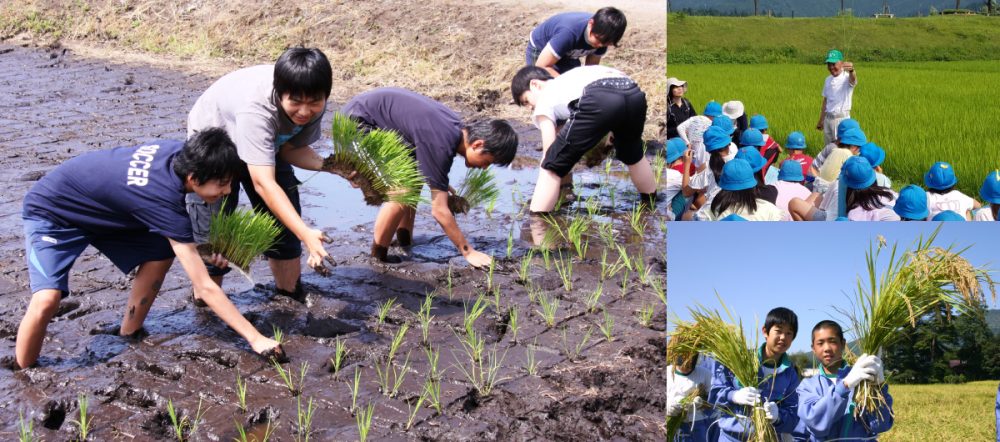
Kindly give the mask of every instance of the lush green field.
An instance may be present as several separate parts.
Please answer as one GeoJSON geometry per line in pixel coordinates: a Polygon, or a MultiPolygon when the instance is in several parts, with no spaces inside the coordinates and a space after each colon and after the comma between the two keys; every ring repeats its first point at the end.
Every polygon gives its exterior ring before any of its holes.
{"type": "Polygon", "coordinates": [[[892,430],[878,439],[883,442],[965,441],[978,441],[987,442],[995,440],[995,427],[994,406],[998,381],[982,381],[957,385],[945,384],[923,385],[894,385],[889,388],[894,400],[895,423],[892,430]]]}
{"type": "MultiPolygon", "coordinates": [[[[852,116],[859,121],[869,139],[885,149],[887,156],[883,168],[897,189],[907,183],[923,184],[923,175],[935,161],[947,161],[953,164],[959,176],[959,187],[964,193],[978,198],[978,189],[988,172],[1000,167],[1000,151],[997,125],[1000,115],[1000,61],[970,61],[972,62],[856,63],[859,84],[854,94],[852,116]]],[[[768,118],[771,134],[783,143],[788,133],[797,129],[807,136],[808,153],[815,155],[822,147],[822,133],[815,129],[822,102],[822,85],[827,72],[824,65],[782,64],[747,65],[715,64],[711,65],[668,65],[668,74],[689,81],[688,97],[700,112],[709,100],[723,102],[735,99],[743,101],[749,116],[760,112],[768,118]]]]}
{"type": "Polygon", "coordinates": [[[860,61],[944,61],[1000,59],[1000,17],[970,16],[941,16],[914,18],[880,19],[843,17],[821,18],[717,17],[687,16],[671,13],[668,17],[668,64],[717,63],[822,63],[827,50],[834,47],[842,50],[849,59],[860,61]]]}

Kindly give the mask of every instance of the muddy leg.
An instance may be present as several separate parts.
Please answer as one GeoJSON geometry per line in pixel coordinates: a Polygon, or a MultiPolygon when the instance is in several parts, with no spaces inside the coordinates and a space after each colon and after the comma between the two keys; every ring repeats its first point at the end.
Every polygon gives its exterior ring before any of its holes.
{"type": "Polygon", "coordinates": [[[300,258],[296,258],[284,260],[269,258],[268,260],[277,289],[294,293],[301,275],[301,262],[300,258]]]}
{"type": "Polygon", "coordinates": [[[416,210],[414,208],[404,207],[401,221],[396,231],[396,236],[398,243],[401,247],[407,247],[412,245],[412,241],[416,210]]]}
{"type": "Polygon", "coordinates": [[[172,264],[173,258],[163,260],[146,262],[140,265],[133,284],[119,332],[123,336],[131,335],[141,328],[150,308],[162,285],[165,275],[172,264]]]}
{"type": "Polygon", "coordinates": [[[27,310],[20,324],[16,340],[15,356],[17,364],[22,368],[29,367],[37,361],[43,342],[48,324],[57,311],[63,293],[56,289],[43,289],[33,294],[27,310]]]}
{"type": "Polygon", "coordinates": [[[630,177],[639,193],[646,194],[650,194],[656,191],[656,188],[654,176],[651,166],[645,156],[642,159],[633,165],[628,166],[630,177]]]}

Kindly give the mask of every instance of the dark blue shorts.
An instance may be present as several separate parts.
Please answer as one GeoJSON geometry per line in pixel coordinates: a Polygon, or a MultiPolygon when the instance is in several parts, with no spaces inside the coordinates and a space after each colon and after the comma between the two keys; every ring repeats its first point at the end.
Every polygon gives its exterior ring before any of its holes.
{"type": "Polygon", "coordinates": [[[69,271],[76,259],[81,255],[88,245],[92,245],[105,256],[120,270],[126,274],[144,262],[165,260],[175,256],[167,238],[147,231],[123,231],[117,236],[95,236],[77,227],[65,227],[48,220],[33,218],[24,218],[25,248],[32,294],[44,289],[57,289],[62,291],[65,297],[68,292],[69,271]]]}

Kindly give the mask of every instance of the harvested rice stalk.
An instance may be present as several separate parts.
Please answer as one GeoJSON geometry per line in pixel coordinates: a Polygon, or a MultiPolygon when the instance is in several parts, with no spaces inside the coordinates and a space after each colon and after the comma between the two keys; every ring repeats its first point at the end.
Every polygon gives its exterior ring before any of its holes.
{"type": "Polygon", "coordinates": [[[362,191],[366,203],[370,205],[379,205],[386,201],[395,202],[414,208],[420,200],[420,193],[424,183],[424,179],[413,156],[411,150],[397,133],[389,130],[375,129],[367,132],[359,130],[356,122],[345,115],[334,113],[331,134],[333,145],[333,152],[323,161],[323,169],[350,180],[362,191]]]}
{"type": "Polygon", "coordinates": [[[220,212],[214,215],[210,223],[208,243],[199,245],[198,249],[202,258],[209,259],[213,253],[218,253],[225,257],[231,264],[248,276],[249,267],[253,260],[272,247],[281,232],[281,228],[272,216],[266,213],[240,209],[230,213],[220,212]]]}
{"type": "Polygon", "coordinates": [[[470,209],[481,205],[497,198],[499,194],[499,190],[495,183],[493,174],[488,169],[468,169],[465,178],[455,194],[448,196],[448,205],[453,214],[467,213],[470,209]]]}
{"type": "Polygon", "coordinates": [[[704,392],[702,388],[698,387],[679,402],[683,406],[681,412],[677,415],[668,417],[667,426],[667,441],[673,441],[680,430],[689,413],[693,411],[692,409],[697,398],[701,397],[703,401],[699,408],[706,409],[711,408],[706,405],[704,401],[707,397],[707,392],[704,392]]]}

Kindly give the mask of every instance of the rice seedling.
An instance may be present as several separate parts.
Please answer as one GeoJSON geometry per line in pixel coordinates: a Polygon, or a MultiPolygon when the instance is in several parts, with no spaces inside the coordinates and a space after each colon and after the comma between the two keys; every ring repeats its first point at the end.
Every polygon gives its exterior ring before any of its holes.
{"type": "Polygon", "coordinates": [[[562,333],[562,345],[563,355],[571,362],[577,361],[583,349],[589,341],[592,331],[592,327],[588,326],[586,331],[581,341],[575,344],[570,344],[566,327],[563,328],[562,333]]]}
{"type": "Polygon", "coordinates": [[[172,427],[174,431],[174,435],[179,442],[183,442],[192,438],[196,433],[199,425],[207,409],[202,412],[202,400],[200,397],[198,407],[193,420],[185,415],[178,415],[177,411],[173,405],[172,400],[168,399],[167,408],[167,412],[170,419],[172,427]]]}
{"type": "Polygon", "coordinates": [[[450,264],[449,263],[448,270],[446,283],[447,281],[447,288],[449,296],[449,300],[453,299],[453,283],[452,268],[450,264]]]}
{"type": "Polygon", "coordinates": [[[512,335],[512,342],[517,344],[517,336],[519,327],[518,320],[519,314],[519,310],[517,306],[513,306],[509,311],[508,328],[512,335]]]}
{"type": "Polygon", "coordinates": [[[346,347],[346,343],[341,340],[340,337],[337,337],[335,343],[335,350],[334,357],[330,359],[331,365],[333,369],[333,374],[335,375],[339,374],[342,365],[349,350],[346,347]]]}
{"type": "Polygon", "coordinates": [[[249,267],[253,260],[272,247],[281,231],[281,227],[272,216],[267,213],[241,209],[228,213],[222,210],[211,217],[207,247],[199,248],[203,255],[217,253],[221,254],[234,266],[238,268],[245,274],[249,274],[249,267]]]}
{"type": "Polygon", "coordinates": [[[530,303],[534,303],[536,300],[543,292],[540,288],[530,284],[526,288],[530,303]]]}
{"type": "Polygon", "coordinates": [[[278,373],[280,378],[292,396],[297,396],[301,393],[305,378],[306,371],[308,370],[308,362],[302,362],[300,365],[298,383],[296,383],[294,373],[290,370],[285,370],[277,361],[271,360],[278,373]]]}
{"type": "Polygon", "coordinates": [[[441,374],[438,370],[439,351],[435,349],[431,346],[424,349],[425,354],[428,360],[428,364],[430,368],[429,377],[435,379],[440,379],[441,374]]]}
{"type": "Polygon", "coordinates": [[[251,439],[243,425],[239,422],[234,420],[234,422],[238,435],[234,440],[238,442],[267,442],[273,435],[278,426],[277,424],[273,425],[271,421],[268,421],[263,434],[259,440],[255,436],[251,439]]]}
{"type": "Polygon", "coordinates": [[[616,235],[611,221],[606,221],[598,223],[598,230],[599,236],[602,240],[606,248],[610,248],[617,244],[616,241],[616,235]]]}
{"type": "Polygon", "coordinates": [[[417,315],[418,322],[421,330],[421,343],[425,345],[429,345],[429,327],[435,316],[431,315],[430,313],[433,308],[433,293],[427,293],[425,299],[421,305],[417,315]]]}
{"type": "Polygon", "coordinates": [[[603,312],[603,322],[601,323],[599,328],[604,336],[608,342],[613,342],[614,338],[613,335],[614,321],[614,317],[610,315],[606,309],[603,312]]]}
{"type": "Polygon", "coordinates": [[[247,410],[246,401],[247,385],[246,381],[242,379],[240,374],[237,371],[236,380],[236,391],[238,402],[239,407],[242,412],[246,412],[247,410]]]}
{"type": "Polygon", "coordinates": [[[585,202],[585,208],[589,217],[591,218],[595,217],[597,213],[599,213],[601,207],[600,205],[600,201],[597,195],[590,195],[585,202]]]}
{"type": "Polygon", "coordinates": [[[521,259],[520,264],[518,275],[518,281],[525,283],[529,281],[530,275],[530,270],[531,262],[533,258],[534,254],[534,249],[530,249],[521,259]]]}
{"type": "Polygon", "coordinates": [[[386,358],[384,362],[385,365],[383,369],[378,363],[374,364],[376,369],[380,387],[380,391],[385,395],[389,397],[395,397],[398,393],[399,389],[402,384],[409,369],[409,364],[410,352],[408,352],[402,366],[397,370],[396,366],[391,358],[386,358]]]}
{"type": "Polygon", "coordinates": [[[25,420],[22,412],[19,410],[18,433],[18,438],[19,442],[31,442],[35,440],[33,432],[33,422],[31,419],[25,420]]]}
{"type": "Polygon", "coordinates": [[[402,343],[409,328],[409,322],[403,324],[394,336],[393,340],[391,342],[387,356],[388,360],[393,360],[396,353],[401,346],[402,343]]]}
{"type": "Polygon", "coordinates": [[[410,207],[415,207],[421,199],[420,192],[425,182],[410,149],[398,134],[392,131],[377,129],[363,133],[358,128],[356,122],[344,115],[335,112],[331,128],[332,152],[323,162],[323,170],[351,179],[363,193],[366,203],[370,205],[379,205],[387,201],[395,202],[410,207]]]}
{"type": "Polygon", "coordinates": [[[652,318],[655,312],[655,306],[649,304],[643,303],[639,310],[636,311],[636,315],[638,323],[643,327],[648,328],[652,323],[652,318]]]}
{"type": "Polygon", "coordinates": [[[391,298],[383,303],[377,303],[377,322],[375,330],[376,333],[379,332],[381,325],[384,324],[385,319],[395,303],[396,298],[391,298]]]}
{"type": "Polygon", "coordinates": [[[487,218],[492,218],[492,215],[496,207],[496,202],[497,204],[498,198],[494,197],[486,201],[484,208],[487,218]]]}
{"type": "Polygon", "coordinates": [[[496,261],[491,254],[491,259],[487,269],[487,277],[486,281],[487,291],[492,290],[494,281],[494,276],[496,261]]]}
{"type": "Polygon", "coordinates": [[[353,414],[357,411],[357,397],[359,389],[360,381],[360,376],[361,376],[359,367],[355,367],[355,373],[353,387],[350,383],[348,386],[351,392],[352,398],[352,402],[350,411],[353,414]]]}
{"type": "Polygon", "coordinates": [[[532,376],[536,375],[538,372],[538,363],[536,359],[536,355],[537,337],[531,345],[526,345],[526,360],[524,368],[529,375],[532,376]]]}
{"type": "Polygon", "coordinates": [[[502,363],[506,355],[506,350],[498,357],[498,352],[495,344],[491,351],[486,353],[479,361],[471,360],[470,366],[467,368],[460,362],[454,352],[452,352],[454,358],[459,369],[481,397],[489,396],[497,383],[507,379],[498,377],[502,363]]]}
{"type": "Polygon", "coordinates": [[[565,260],[560,251],[559,255],[559,259],[555,261],[556,270],[563,284],[565,291],[572,292],[573,270],[572,256],[566,259],[565,260]]]}
{"type": "Polygon", "coordinates": [[[665,285],[660,278],[649,278],[649,284],[653,291],[654,294],[666,307],[667,303],[665,285]]]}
{"type": "Polygon", "coordinates": [[[583,238],[583,235],[587,230],[590,224],[590,219],[583,217],[576,217],[569,225],[566,232],[567,238],[574,248],[579,259],[585,259],[589,241],[583,238]]]}
{"type": "Polygon", "coordinates": [[[640,238],[644,235],[647,224],[646,220],[644,218],[644,210],[642,204],[635,204],[629,214],[628,221],[633,230],[640,238]]]}
{"type": "Polygon", "coordinates": [[[620,265],[630,271],[635,271],[635,268],[633,266],[635,260],[631,259],[626,247],[620,244],[615,243],[615,247],[618,253],[619,257],[620,265]]]}
{"type": "Polygon", "coordinates": [[[655,155],[650,163],[654,173],[654,179],[656,187],[659,188],[666,168],[666,157],[659,155],[655,155]]]}
{"type": "Polygon", "coordinates": [[[466,333],[462,336],[456,335],[463,347],[471,356],[477,362],[481,360],[481,356],[485,347],[485,338],[476,332],[474,328],[466,330],[466,333]]]}
{"type": "Polygon", "coordinates": [[[491,202],[494,204],[499,195],[499,189],[496,184],[492,172],[487,169],[477,169],[469,168],[467,172],[462,184],[458,188],[455,195],[449,195],[449,207],[454,214],[466,213],[470,210],[483,204],[491,202]]]}
{"type": "Polygon", "coordinates": [[[407,404],[410,409],[409,413],[409,417],[406,424],[405,429],[408,430],[412,427],[415,418],[427,396],[427,392],[422,392],[416,402],[415,406],[410,406],[409,401],[407,404]]]}
{"type": "Polygon", "coordinates": [[[275,341],[280,345],[284,343],[284,334],[282,330],[276,325],[272,325],[273,339],[275,341]]]}
{"type": "Polygon", "coordinates": [[[435,379],[429,376],[425,381],[424,390],[424,394],[429,402],[430,406],[440,415],[442,413],[441,394],[441,384],[439,379],[435,379]]]}
{"type": "Polygon", "coordinates": [[[551,250],[547,247],[541,248],[544,266],[546,271],[551,270],[551,250]]]}
{"type": "Polygon", "coordinates": [[[629,273],[627,270],[622,276],[619,287],[620,287],[620,298],[624,298],[627,294],[630,286],[629,281],[629,273]]]}
{"type": "Polygon", "coordinates": [[[507,240],[506,257],[509,258],[512,256],[514,248],[514,225],[513,222],[508,232],[507,240]]]}
{"type": "MultiPolygon", "coordinates": [[[[903,335],[896,330],[917,325],[916,320],[934,310],[945,310],[947,320],[953,310],[963,313],[976,312],[987,299],[982,286],[987,285],[995,300],[995,284],[987,270],[974,267],[961,255],[968,249],[954,250],[953,246],[947,248],[935,247],[933,243],[939,231],[939,226],[926,240],[922,237],[916,241],[914,248],[897,255],[897,245],[892,245],[887,267],[880,275],[876,267],[885,241],[880,236],[878,243],[873,242],[866,253],[867,275],[859,276],[851,310],[837,309],[851,323],[859,351],[863,354],[878,355],[882,350],[895,344],[903,335]]],[[[865,380],[855,389],[854,400],[857,404],[855,416],[874,413],[882,420],[880,408],[886,404],[879,382],[865,380]]]]}
{"type": "Polygon", "coordinates": [[[585,304],[587,308],[587,312],[591,313],[595,312],[603,293],[603,284],[598,284],[594,291],[587,295],[585,299],[585,304]]]}
{"type": "Polygon", "coordinates": [[[355,415],[359,433],[359,442],[366,442],[371,426],[372,420],[374,413],[374,403],[369,402],[366,409],[361,410],[355,415]]]}
{"type": "Polygon", "coordinates": [[[308,402],[307,407],[302,407],[302,395],[297,398],[297,423],[295,435],[295,440],[298,442],[308,442],[312,432],[311,427],[315,409],[313,398],[310,397],[308,402]]]}
{"type": "Polygon", "coordinates": [[[475,322],[486,310],[487,306],[482,295],[478,295],[470,310],[469,305],[465,305],[464,312],[463,323],[466,334],[474,334],[474,326],[475,322]]]}
{"type": "Polygon", "coordinates": [[[558,309],[559,303],[559,299],[555,297],[551,298],[543,293],[538,295],[537,301],[541,309],[536,311],[544,320],[548,328],[555,326],[555,315],[558,309]]]}
{"type": "Polygon", "coordinates": [[[86,441],[89,433],[91,423],[91,419],[88,413],[88,407],[89,401],[87,396],[83,393],[79,393],[77,402],[79,414],[79,419],[70,421],[77,426],[78,432],[80,442],[81,441],[86,441]]]}
{"type": "Polygon", "coordinates": [[[635,271],[638,278],[640,284],[647,285],[650,278],[652,267],[648,266],[642,252],[638,253],[640,254],[630,259],[635,267],[635,271]]]}

